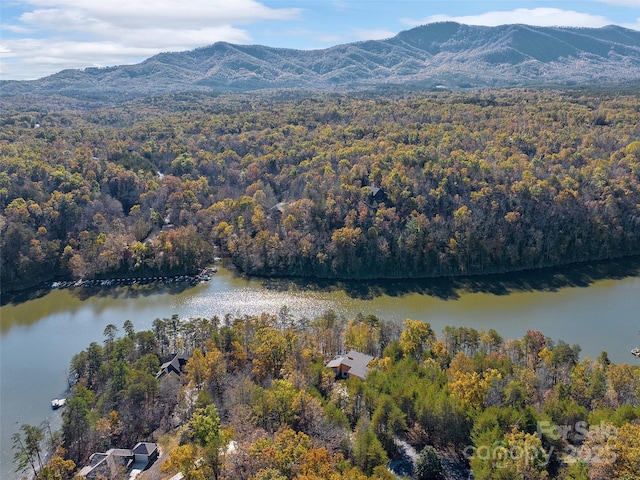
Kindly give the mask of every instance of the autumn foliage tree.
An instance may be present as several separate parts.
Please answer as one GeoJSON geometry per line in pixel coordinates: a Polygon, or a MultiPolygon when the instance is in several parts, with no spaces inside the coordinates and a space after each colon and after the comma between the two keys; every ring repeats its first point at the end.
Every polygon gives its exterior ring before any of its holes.
{"type": "Polygon", "coordinates": [[[436,478],[441,467],[465,472],[472,467],[476,479],[564,478],[583,479],[635,478],[638,474],[637,455],[640,408],[636,407],[639,366],[612,363],[604,352],[597,360],[579,358],[579,347],[545,337],[541,332],[529,331],[522,338],[505,340],[496,331],[478,331],[470,327],[447,327],[439,336],[429,324],[410,319],[394,330],[385,319],[363,314],[347,320],[330,311],[314,319],[296,318],[295,309],[281,308],[278,314],[266,314],[184,319],[174,316],[153,321],[153,330],[137,332],[129,320],[121,329],[107,324],[103,345],[94,342],[72,359],[72,370],[78,376],[63,413],[62,441],[68,453],[48,463],[38,459],[43,430],[26,426],[16,435],[14,448],[22,469],[44,471],[53,478],[73,464],[83,465],[91,453],[167,434],[179,445],[172,447],[162,468],[167,475],[179,472],[189,479],[274,478],[306,480],[389,479],[396,460],[407,462],[404,450],[412,448],[421,453],[413,469],[417,478],[436,478]],[[324,366],[336,353],[353,347],[370,349],[377,354],[365,378],[337,379],[334,371],[324,366]],[[173,358],[170,351],[190,356],[181,374],[156,374],[161,362],[173,358]]]}
{"type": "Polygon", "coordinates": [[[85,278],[196,272],[220,252],[229,256],[237,267],[249,274],[311,276],[337,278],[415,278],[497,273],[612,258],[640,253],[639,198],[638,97],[635,92],[601,92],[517,89],[479,92],[397,93],[393,95],[305,96],[289,99],[259,96],[252,100],[192,96],[192,103],[170,97],[138,101],[134,115],[128,107],[117,105],[100,109],[32,112],[40,127],[21,120],[24,113],[9,103],[0,120],[0,186],[1,276],[3,288],[18,289],[56,278],[85,278]]]}

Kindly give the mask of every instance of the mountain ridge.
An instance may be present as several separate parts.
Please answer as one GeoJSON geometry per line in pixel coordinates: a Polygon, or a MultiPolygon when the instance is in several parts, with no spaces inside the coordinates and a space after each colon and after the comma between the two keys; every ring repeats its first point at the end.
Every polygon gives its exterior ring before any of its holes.
{"type": "Polygon", "coordinates": [[[623,83],[640,79],[640,32],[613,25],[598,28],[544,27],[516,24],[493,27],[472,26],[451,22],[441,22],[416,27],[384,40],[370,40],[333,46],[325,49],[303,50],[221,42],[187,51],[159,53],[137,64],[63,71],[37,80],[25,81],[4,81],[0,83],[5,96],[28,94],[59,94],[72,96],[90,93],[115,94],[156,94],[186,91],[221,92],[243,92],[268,89],[287,89],[350,90],[393,85],[459,88],[474,88],[543,85],[577,85],[599,83],[623,83]]]}

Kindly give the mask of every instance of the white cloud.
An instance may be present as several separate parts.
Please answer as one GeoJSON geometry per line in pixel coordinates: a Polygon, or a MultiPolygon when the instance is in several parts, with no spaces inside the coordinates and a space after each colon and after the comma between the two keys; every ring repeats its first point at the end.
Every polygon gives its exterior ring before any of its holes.
{"type": "MultiPolygon", "coordinates": [[[[317,40],[323,43],[328,44],[334,44],[343,41],[343,40],[340,36],[336,35],[333,35],[327,34],[325,35],[317,35],[317,40]]],[[[319,46],[318,49],[326,48],[326,46],[319,46]]]]}
{"type": "Polygon", "coordinates": [[[173,0],[109,0],[97,1],[75,0],[27,0],[26,3],[39,7],[43,10],[60,10],[88,18],[99,19],[108,23],[130,28],[144,28],[148,24],[156,25],[165,23],[178,29],[186,25],[214,26],[249,23],[259,20],[278,20],[297,18],[301,13],[301,9],[271,9],[254,0],[184,0],[178,3],[173,0]]]}
{"type": "Polygon", "coordinates": [[[335,10],[340,11],[348,11],[350,7],[349,3],[347,1],[341,0],[337,0],[332,2],[332,5],[335,10]]]}
{"type": "Polygon", "coordinates": [[[413,26],[445,21],[453,21],[465,24],[473,25],[494,26],[508,24],[525,24],[541,26],[563,26],[586,27],[601,27],[614,22],[602,16],[555,8],[538,8],[530,9],[520,8],[510,11],[492,11],[477,15],[465,16],[433,15],[419,20],[404,19],[403,23],[413,26]]]}
{"type": "Polygon", "coordinates": [[[0,59],[16,59],[12,61],[2,61],[3,78],[21,79],[32,78],[48,74],[65,68],[79,68],[89,66],[102,66],[126,63],[128,59],[149,57],[158,51],[140,46],[133,47],[113,42],[106,42],[51,41],[47,39],[23,39],[23,40],[3,42],[3,49],[0,53],[0,59]],[[28,71],[28,75],[23,75],[24,71],[28,71]]]}
{"type": "Polygon", "coordinates": [[[625,23],[619,24],[623,27],[640,31],[640,17],[639,17],[635,19],[635,23],[625,23]]]}
{"type": "Polygon", "coordinates": [[[367,29],[353,28],[351,30],[356,38],[359,40],[379,40],[391,38],[398,33],[387,30],[381,29],[367,29]]]}
{"type": "Polygon", "coordinates": [[[3,26],[3,31],[14,32],[13,36],[3,39],[3,47],[0,55],[3,78],[20,79],[37,78],[67,68],[135,63],[162,51],[182,51],[222,41],[234,43],[251,43],[251,36],[239,26],[266,20],[292,20],[300,18],[303,10],[294,8],[270,8],[255,0],[182,0],[178,3],[174,0],[24,0],[33,9],[23,12],[19,19],[3,26]]]}
{"type": "Polygon", "coordinates": [[[640,8],[640,0],[595,0],[598,1],[598,2],[616,6],[632,7],[636,7],[640,8]]]}
{"type": "Polygon", "coordinates": [[[9,32],[21,34],[27,34],[32,33],[32,30],[28,28],[16,25],[6,24],[2,24],[0,27],[2,31],[7,32],[9,32]]]}

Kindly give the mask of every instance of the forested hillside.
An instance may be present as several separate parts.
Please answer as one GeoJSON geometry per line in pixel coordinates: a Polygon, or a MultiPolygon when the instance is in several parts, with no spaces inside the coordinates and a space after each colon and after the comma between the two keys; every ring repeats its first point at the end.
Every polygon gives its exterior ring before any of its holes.
{"type": "Polygon", "coordinates": [[[196,271],[217,255],[228,255],[241,270],[250,274],[351,278],[430,277],[515,271],[640,253],[640,98],[637,93],[534,90],[517,89],[464,93],[452,93],[300,97],[212,97],[185,94],[136,100],[116,107],[80,110],[50,109],[2,112],[0,135],[0,186],[1,276],[3,292],[58,278],[101,278],[119,275],[196,271]]]}
{"type": "MultiPolygon", "coordinates": [[[[331,311],[313,319],[296,319],[296,312],[283,307],[278,315],[183,319],[176,317],[155,320],[151,330],[136,331],[131,321],[105,327],[103,344],[95,342],[73,357],[69,376],[77,381],[64,409],[62,437],[51,436],[52,445],[62,445],[47,467],[40,469],[42,428],[22,425],[14,448],[24,470],[40,471],[38,479],[63,479],[85,464],[92,453],[145,441],[158,441],[164,454],[154,474],[144,472],[140,479],[159,478],[159,469],[166,479],[180,471],[185,479],[318,480],[393,480],[389,466],[405,478],[420,480],[466,478],[469,466],[478,480],[546,479],[601,480],[639,478],[640,423],[640,367],[611,363],[604,351],[597,359],[579,358],[580,347],[545,337],[541,332],[529,330],[521,339],[504,340],[495,330],[447,327],[437,336],[428,323],[407,319],[402,326],[371,315],[346,319],[331,311]],[[367,377],[341,380],[325,365],[333,356],[351,349],[373,356],[367,377]],[[185,356],[183,374],[156,375],[162,362],[173,359],[174,352],[185,356]],[[412,460],[405,455],[408,448],[421,453],[412,460]]],[[[112,469],[110,479],[127,478],[125,472],[112,469]]]]}

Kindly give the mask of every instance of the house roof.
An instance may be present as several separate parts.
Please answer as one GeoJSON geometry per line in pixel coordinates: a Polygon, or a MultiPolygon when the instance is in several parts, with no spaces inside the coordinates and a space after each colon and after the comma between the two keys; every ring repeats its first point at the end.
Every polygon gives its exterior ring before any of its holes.
{"type": "Polygon", "coordinates": [[[90,456],[90,465],[84,467],[80,470],[79,475],[90,478],[96,478],[100,476],[108,478],[113,478],[114,474],[121,474],[123,469],[127,470],[132,467],[139,467],[141,471],[148,467],[149,463],[153,463],[154,458],[151,458],[147,461],[139,462],[134,464],[135,455],[143,455],[150,456],[157,451],[157,444],[150,442],[140,442],[132,449],[113,448],[103,453],[95,453],[90,456]]]}
{"type": "Polygon", "coordinates": [[[354,350],[351,350],[344,355],[337,356],[328,363],[327,367],[333,368],[348,367],[349,374],[364,379],[368,372],[368,365],[374,357],[354,350]]]}
{"type": "Polygon", "coordinates": [[[111,449],[104,453],[95,453],[90,458],[90,465],[85,467],[80,470],[79,475],[84,477],[95,478],[100,476],[108,478],[112,478],[115,474],[120,473],[121,468],[127,470],[133,459],[134,455],[132,450],[128,449],[111,449]]]}
{"type": "Polygon", "coordinates": [[[162,364],[156,376],[158,378],[163,375],[169,373],[173,373],[180,376],[182,372],[182,369],[188,360],[187,356],[180,354],[176,354],[171,360],[162,364]]]}
{"type": "Polygon", "coordinates": [[[381,187],[371,186],[370,185],[362,187],[368,190],[371,197],[374,198],[380,194],[381,196],[384,195],[384,191],[381,187]]]}
{"type": "Polygon", "coordinates": [[[273,212],[276,211],[280,213],[283,213],[288,204],[285,202],[280,202],[278,203],[269,209],[269,210],[273,212]]]}
{"type": "Polygon", "coordinates": [[[109,455],[117,456],[122,457],[129,457],[133,456],[133,451],[130,449],[115,448],[107,451],[106,454],[109,455]]]}
{"type": "Polygon", "coordinates": [[[153,452],[157,450],[157,445],[156,443],[146,442],[138,442],[133,449],[133,453],[136,454],[149,455],[153,453],[153,452]]]}
{"type": "Polygon", "coordinates": [[[89,459],[90,463],[90,467],[94,467],[106,458],[107,458],[108,454],[104,453],[95,453],[91,455],[89,459]]]}

